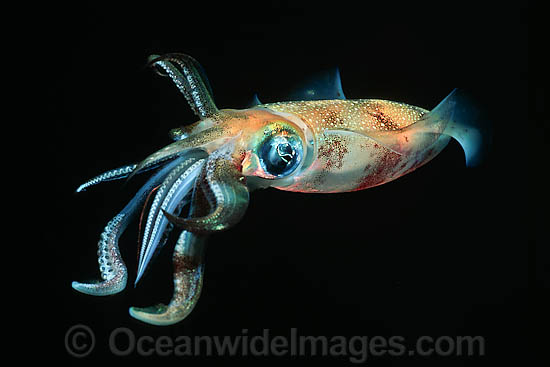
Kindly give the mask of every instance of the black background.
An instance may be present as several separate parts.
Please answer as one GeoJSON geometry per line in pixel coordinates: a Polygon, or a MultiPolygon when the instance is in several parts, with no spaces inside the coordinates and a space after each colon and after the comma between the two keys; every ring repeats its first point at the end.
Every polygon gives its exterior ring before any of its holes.
{"type": "MultiPolygon", "coordinates": [[[[527,8],[519,5],[483,6],[475,2],[412,5],[341,2],[301,3],[272,1],[241,4],[146,3],[125,7],[87,7],[51,9],[44,18],[44,45],[49,54],[51,81],[47,89],[50,115],[56,126],[52,147],[56,160],[56,216],[64,226],[53,227],[57,263],[52,284],[57,314],[52,320],[52,353],[69,359],[62,342],[65,331],[79,322],[93,328],[98,344],[86,360],[143,361],[138,355],[116,359],[108,350],[108,334],[117,327],[129,327],[138,335],[241,335],[245,328],[252,337],[269,327],[271,335],[288,335],[292,327],[302,335],[384,336],[401,335],[412,341],[419,336],[482,335],[486,341],[486,357],[368,357],[368,365],[478,365],[521,357],[526,343],[527,240],[515,219],[520,205],[508,192],[516,190],[525,173],[509,169],[512,158],[505,135],[527,114],[527,8]],[[455,140],[429,164],[391,183],[360,192],[329,195],[289,193],[271,189],[253,192],[246,216],[237,227],[209,238],[203,294],[189,318],[174,326],[162,328],[142,324],[128,316],[128,307],[168,302],[172,292],[170,246],[165,247],[153,267],[137,288],[132,287],[136,266],[137,226],[130,227],[120,241],[122,254],[130,271],[130,284],[124,293],[100,299],[72,291],[70,281],[97,278],[96,243],[105,224],[123,207],[145,178],[140,176],[127,184],[110,182],[77,195],[73,191],[83,181],[107,169],[135,162],[168,143],[168,129],[197,120],[174,85],[145,68],[147,55],[181,51],[195,57],[207,71],[218,108],[244,108],[256,91],[263,102],[279,101],[293,83],[324,68],[338,65],[347,98],[380,98],[401,101],[431,109],[456,86],[470,91],[495,127],[493,153],[481,168],[465,168],[462,150],[455,140]]],[[[349,363],[346,358],[255,357],[251,363],[349,363]]],[[[216,362],[243,364],[250,361],[242,357],[158,358],[162,361],[192,365],[216,362]]]]}

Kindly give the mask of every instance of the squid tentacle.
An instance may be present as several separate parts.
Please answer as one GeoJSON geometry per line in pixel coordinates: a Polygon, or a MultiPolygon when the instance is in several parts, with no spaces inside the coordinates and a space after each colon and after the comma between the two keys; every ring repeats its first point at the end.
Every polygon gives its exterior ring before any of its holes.
{"type": "Polygon", "coordinates": [[[158,214],[160,210],[161,205],[165,203],[166,198],[170,199],[173,194],[171,189],[177,179],[184,175],[197,161],[198,159],[194,157],[187,158],[170,172],[161,185],[157,188],[155,197],[151,205],[147,219],[145,223],[145,227],[142,240],[144,245],[140,253],[140,261],[142,261],[145,251],[151,237],[153,237],[159,232],[159,218],[158,214]]]}
{"type": "Polygon", "coordinates": [[[76,189],[76,194],[86,190],[88,188],[99,184],[104,182],[117,180],[125,178],[131,176],[135,173],[143,173],[157,168],[168,162],[176,157],[176,155],[165,157],[151,161],[144,165],[140,168],[139,172],[136,172],[136,168],[139,167],[137,163],[127,165],[120,167],[107,171],[88,180],[82,184],[76,189]]]}
{"type": "Polygon", "coordinates": [[[145,200],[149,192],[162,181],[167,174],[180,162],[179,158],[164,167],[151,177],[119,214],[108,223],[100,237],[98,244],[98,260],[102,277],[102,281],[91,283],[72,282],[73,289],[86,294],[100,296],[116,294],[124,289],[127,283],[128,275],[127,269],[121,256],[118,245],[118,240],[145,200]]]}
{"type": "MultiPolygon", "coordinates": [[[[155,325],[169,325],[177,323],[187,317],[193,309],[199,298],[203,283],[205,253],[207,236],[193,233],[183,230],[180,235],[176,244],[172,258],[173,264],[173,279],[174,285],[172,298],[168,305],[160,304],[155,306],[142,308],[132,307],[128,310],[131,316],[141,321],[155,325]]],[[[202,216],[208,213],[209,207],[206,196],[197,179],[195,183],[188,217],[202,216]]]]}
{"type": "Polygon", "coordinates": [[[168,305],[160,304],[150,307],[141,308],[135,307],[131,307],[129,311],[130,315],[135,318],[144,322],[155,325],[169,325],[174,324],[182,320],[190,314],[198,300],[202,289],[204,269],[204,257],[206,236],[193,234],[187,231],[182,231],[176,244],[172,258],[174,270],[174,287],[172,299],[168,305]]]}
{"type": "Polygon", "coordinates": [[[119,251],[118,244],[118,239],[123,231],[128,217],[126,213],[120,213],[108,223],[100,237],[98,244],[98,263],[99,263],[102,281],[93,283],[82,283],[75,281],[72,282],[73,289],[86,294],[98,296],[112,295],[121,292],[126,286],[128,277],[128,273],[119,251]]]}
{"type": "Polygon", "coordinates": [[[121,167],[107,171],[88,180],[79,186],[76,190],[77,193],[84,191],[90,186],[94,186],[98,184],[103,182],[121,179],[127,177],[137,166],[137,164],[132,164],[121,167]]]}
{"type": "Polygon", "coordinates": [[[216,114],[218,110],[213,100],[207,79],[201,71],[200,65],[196,60],[189,56],[184,54],[173,53],[160,56],[154,55],[150,58],[149,65],[153,65],[162,68],[172,80],[185,97],[194,113],[201,119],[207,118],[216,114]]]}
{"type": "Polygon", "coordinates": [[[155,251],[160,248],[163,235],[169,223],[162,213],[161,210],[174,210],[179,211],[181,208],[181,203],[191,190],[196,179],[205,160],[206,152],[198,150],[187,155],[188,158],[178,165],[166,178],[157,191],[149,212],[145,227],[139,259],[138,271],[135,283],[137,284],[143,275],[155,251]]]}
{"type": "Polygon", "coordinates": [[[196,233],[210,233],[227,229],[239,222],[244,215],[248,206],[249,198],[249,193],[244,177],[233,161],[231,154],[233,150],[234,145],[232,141],[210,155],[203,169],[203,179],[200,184],[201,188],[208,194],[208,199],[212,210],[206,215],[201,217],[185,218],[178,217],[166,210],[163,211],[168,220],[174,224],[187,230],[196,233]]]}

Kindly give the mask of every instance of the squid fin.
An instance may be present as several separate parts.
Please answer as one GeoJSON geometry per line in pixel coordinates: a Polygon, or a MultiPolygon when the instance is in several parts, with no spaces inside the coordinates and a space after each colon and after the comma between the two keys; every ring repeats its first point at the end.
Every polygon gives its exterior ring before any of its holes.
{"type": "Polygon", "coordinates": [[[455,89],[450,95],[454,104],[454,109],[453,114],[443,133],[452,137],[459,142],[465,153],[466,166],[473,167],[480,165],[487,157],[489,152],[492,140],[492,128],[489,119],[481,113],[480,109],[476,107],[473,101],[464,91],[455,89]]]}
{"type": "Polygon", "coordinates": [[[312,78],[306,81],[301,87],[290,93],[287,99],[290,101],[309,100],[329,100],[338,99],[342,100],[346,98],[343,91],[341,83],[340,73],[338,68],[333,68],[322,72],[321,72],[312,78]]]}
{"type": "Polygon", "coordinates": [[[488,119],[481,115],[480,111],[465,91],[459,89],[455,89],[430,112],[423,116],[420,120],[400,131],[405,132],[410,131],[415,134],[422,133],[430,133],[436,136],[443,134],[451,137],[458,141],[464,151],[466,164],[469,168],[481,164],[488,152],[491,141],[491,127],[488,119]]]}
{"type": "Polygon", "coordinates": [[[414,123],[402,129],[390,131],[374,131],[360,132],[396,153],[406,155],[410,153],[411,148],[418,149],[418,144],[428,146],[435,142],[442,134],[452,137],[460,143],[465,153],[467,167],[479,165],[487,154],[491,139],[491,130],[486,118],[481,118],[479,111],[475,107],[472,101],[464,91],[455,89],[431,111],[414,123]]]}
{"type": "Polygon", "coordinates": [[[263,104],[259,99],[257,93],[255,93],[252,98],[252,99],[249,104],[248,107],[249,108],[257,106],[263,104]]]}
{"type": "Polygon", "coordinates": [[[418,150],[421,145],[429,146],[436,141],[445,130],[448,123],[452,118],[455,107],[455,102],[453,97],[454,91],[441,102],[430,112],[425,114],[418,120],[409,126],[396,130],[374,130],[361,132],[381,145],[400,155],[408,155],[411,151],[418,150]]]}

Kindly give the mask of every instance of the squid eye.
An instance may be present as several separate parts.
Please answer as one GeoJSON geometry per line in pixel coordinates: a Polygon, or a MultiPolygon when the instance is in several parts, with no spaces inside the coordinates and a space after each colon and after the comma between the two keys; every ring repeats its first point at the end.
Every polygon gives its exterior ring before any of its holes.
{"type": "Polygon", "coordinates": [[[302,157],[302,145],[298,137],[288,136],[276,135],[266,138],[259,149],[258,154],[262,167],[266,173],[279,177],[285,176],[293,172],[298,166],[302,157]]]}

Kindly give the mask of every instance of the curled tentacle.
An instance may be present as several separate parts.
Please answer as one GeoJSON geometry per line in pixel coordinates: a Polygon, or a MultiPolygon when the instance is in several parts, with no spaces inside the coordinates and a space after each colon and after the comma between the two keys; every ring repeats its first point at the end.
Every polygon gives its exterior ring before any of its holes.
{"type": "Polygon", "coordinates": [[[171,171],[157,191],[149,212],[145,227],[139,259],[138,271],[136,279],[136,284],[141,278],[154,253],[160,246],[163,235],[168,224],[167,220],[162,213],[163,210],[181,210],[181,203],[191,191],[197,177],[204,163],[207,153],[200,150],[195,150],[188,153],[185,159],[171,171]]]}
{"type": "Polygon", "coordinates": [[[98,259],[102,281],[93,283],[82,283],[74,281],[72,283],[73,289],[86,294],[100,296],[115,294],[120,292],[126,287],[128,275],[126,267],[121,257],[118,246],[118,240],[128,220],[127,214],[121,213],[116,216],[108,223],[103,232],[98,243],[98,259]]]}
{"type": "Polygon", "coordinates": [[[114,294],[121,291],[125,288],[128,276],[126,267],[121,257],[118,245],[118,240],[126,228],[128,224],[139,210],[140,207],[151,190],[160,183],[173,168],[180,163],[179,159],[168,164],[151,177],[119,214],[110,221],[101,235],[98,245],[98,260],[103,281],[91,283],[82,283],[74,281],[71,286],[78,291],[87,294],[101,296],[114,294]]]}
{"type": "MultiPolygon", "coordinates": [[[[193,309],[199,298],[203,283],[204,265],[204,258],[207,236],[193,233],[186,231],[182,231],[176,244],[172,258],[173,262],[173,276],[174,286],[172,299],[168,305],[160,304],[150,307],[141,308],[135,307],[131,307],[129,311],[131,316],[144,322],[155,325],[168,325],[176,323],[184,319],[193,309]]],[[[198,188],[198,183],[195,183],[194,191],[189,214],[190,217],[205,215],[209,209],[203,191],[198,188]]]]}
{"type": "Polygon", "coordinates": [[[155,325],[168,325],[173,324],[182,320],[191,312],[199,298],[203,281],[205,236],[194,234],[183,230],[176,244],[172,258],[174,270],[174,286],[173,297],[168,305],[159,304],[155,306],[142,308],[135,307],[131,307],[129,311],[131,316],[144,322],[155,325]]]}
{"type": "Polygon", "coordinates": [[[185,218],[181,218],[174,215],[167,210],[164,210],[164,214],[170,222],[187,230],[196,233],[209,233],[227,229],[239,222],[245,213],[248,206],[249,198],[249,192],[245,182],[245,178],[240,171],[235,165],[231,156],[233,144],[229,143],[210,155],[204,167],[200,183],[200,188],[205,191],[211,207],[210,213],[201,217],[185,218]]]}
{"type": "Polygon", "coordinates": [[[175,53],[159,56],[153,55],[150,59],[149,64],[162,68],[175,84],[185,97],[194,113],[201,119],[207,118],[217,113],[218,110],[214,103],[208,81],[204,74],[200,65],[197,61],[188,55],[175,53]]]}

